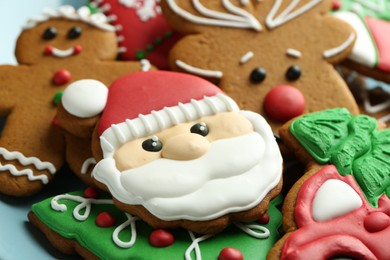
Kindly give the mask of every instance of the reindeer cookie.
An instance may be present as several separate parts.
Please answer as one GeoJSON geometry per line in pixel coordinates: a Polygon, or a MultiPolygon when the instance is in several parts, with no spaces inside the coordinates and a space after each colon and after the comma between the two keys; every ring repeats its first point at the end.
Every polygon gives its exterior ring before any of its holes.
{"type": "Polygon", "coordinates": [[[264,116],[274,130],[293,117],[305,113],[332,107],[345,106],[353,113],[359,112],[357,106],[346,84],[330,64],[339,62],[347,56],[351,50],[355,39],[355,34],[351,27],[339,20],[326,14],[330,8],[331,1],[306,0],[294,1],[271,0],[265,1],[249,1],[211,0],[207,1],[163,0],[161,4],[165,15],[172,27],[184,36],[172,49],[170,55],[170,64],[173,70],[196,74],[218,83],[222,90],[236,101],[241,108],[257,112],[264,116]]]}
{"type": "Polygon", "coordinates": [[[283,224],[286,235],[278,242],[270,253],[269,259],[329,259],[335,257],[342,257],[362,259],[386,259],[390,254],[388,243],[390,236],[390,159],[389,146],[390,129],[378,130],[376,120],[365,115],[352,116],[345,108],[337,108],[305,115],[288,123],[280,129],[280,135],[286,145],[304,162],[308,165],[308,172],[295,184],[286,197],[283,207],[283,224]]]}
{"type": "MultiPolygon", "coordinates": [[[[129,72],[141,70],[141,65],[137,62],[119,62],[115,61],[118,49],[114,27],[108,24],[106,16],[99,14],[91,14],[88,8],[84,7],[76,11],[73,7],[64,6],[56,10],[45,10],[42,15],[29,21],[16,42],[16,56],[20,65],[14,66],[0,66],[0,115],[7,118],[0,140],[0,193],[18,196],[26,196],[38,191],[53,178],[55,174],[63,164],[65,157],[65,149],[64,138],[60,130],[52,123],[56,112],[56,104],[65,86],[75,80],[94,77],[108,84],[116,78],[129,72]]],[[[76,146],[73,152],[77,153],[81,148],[76,146]]]]}
{"type": "Polygon", "coordinates": [[[174,32],[161,13],[160,5],[158,0],[95,0],[91,3],[97,6],[110,18],[111,22],[117,29],[117,34],[119,39],[120,53],[119,58],[123,60],[135,60],[148,59],[154,65],[160,69],[169,69],[168,62],[168,55],[169,51],[178,38],[178,34],[174,32]]]}
{"type": "Polygon", "coordinates": [[[182,227],[197,233],[206,234],[218,233],[234,221],[252,221],[263,215],[267,210],[269,201],[281,191],[283,163],[280,151],[269,125],[259,114],[248,111],[241,111],[233,100],[223,94],[218,87],[199,77],[182,73],[162,71],[149,71],[129,74],[117,80],[107,89],[96,81],[96,90],[91,91],[90,101],[80,98],[75,102],[68,103],[66,98],[68,89],[76,94],[90,91],[85,81],[74,82],[65,91],[58,112],[61,125],[69,124],[80,133],[93,129],[92,138],[92,150],[97,163],[92,174],[98,187],[109,191],[113,196],[115,204],[124,211],[137,216],[155,228],[171,228],[182,227]],[[96,127],[91,124],[88,119],[84,122],[80,117],[84,112],[84,103],[99,104],[95,109],[96,127]],[[100,95],[98,89],[104,90],[100,95]]]}

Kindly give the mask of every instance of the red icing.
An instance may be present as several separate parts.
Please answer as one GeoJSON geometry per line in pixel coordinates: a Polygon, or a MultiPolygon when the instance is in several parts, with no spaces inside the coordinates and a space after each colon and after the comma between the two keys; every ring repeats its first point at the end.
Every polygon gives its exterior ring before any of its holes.
{"type": "Polygon", "coordinates": [[[152,110],[158,111],[166,107],[177,106],[179,102],[184,104],[189,102],[193,99],[198,100],[203,99],[204,96],[212,96],[222,92],[218,87],[207,81],[198,77],[182,73],[163,71],[150,71],[148,72],[140,72],[129,74],[116,80],[110,87],[106,107],[103,113],[98,126],[98,131],[100,135],[113,124],[117,124],[123,122],[127,119],[132,119],[136,118],[141,114],[145,115],[150,114],[152,110]]]}
{"type": "Polygon", "coordinates": [[[93,187],[87,187],[84,191],[84,197],[87,198],[97,199],[99,196],[99,190],[97,188],[93,187]]]}
{"type": "Polygon", "coordinates": [[[53,84],[56,85],[63,85],[69,83],[71,79],[71,73],[67,70],[63,69],[59,69],[61,70],[56,71],[52,79],[53,84]]]}
{"type": "Polygon", "coordinates": [[[241,252],[241,251],[238,250],[234,248],[228,248],[230,247],[222,249],[218,257],[218,260],[243,260],[244,258],[241,252]]]}
{"type": "Polygon", "coordinates": [[[102,227],[111,227],[115,225],[116,221],[116,220],[113,215],[112,215],[108,212],[101,212],[96,218],[95,222],[97,226],[102,227]]]}
{"type": "Polygon", "coordinates": [[[265,213],[257,222],[260,224],[268,224],[270,220],[270,217],[268,213],[265,213]]]}
{"type": "Polygon", "coordinates": [[[384,213],[382,212],[375,212],[370,214],[365,218],[364,223],[364,225],[365,229],[369,232],[379,232],[385,229],[390,226],[390,217],[384,213]]]}
{"type": "Polygon", "coordinates": [[[378,69],[386,72],[390,72],[390,44],[389,46],[390,38],[390,22],[370,17],[366,17],[366,23],[376,43],[378,51],[379,56],[378,69]]]}
{"type": "Polygon", "coordinates": [[[162,229],[159,229],[152,232],[149,237],[149,242],[152,246],[157,247],[165,247],[169,246],[174,243],[174,237],[171,233],[167,231],[162,229]]]}
{"type": "Polygon", "coordinates": [[[270,90],[266,96],[264,102],[264,108],[267,114],[274,119],[284,122],[302,114],[305,108],[305,99],[301,91],[294,87],[287,85],[281,85],[270,90]]]}
{"type": "MultiPolygon", "coordinates": [[[[148,45],[152,44],[155,47],[147,54],[146,58],[154,65],[161,69],[168,69],[168,55],[169,51],[176,41],[178,40],[179,36],[175,34],[168,38],[165,37],[165,34],[173,31],[165,19],[160,12],[154,12],[155,16],[146,21],[142,21],[137,14],[135,8],[126,7],[117,0],[103,0],[100,6],[110,5],[110,9],[106,11],[107,16],[115,15],[117,19],[112,23],[115,25],[120,25],[122,29],[118,32],[118,36],[122,36],[124,40],[119,42],[119,46],[126,48],[126,51],[120,54],[120,58],[124,60],[137,60],[136,53],[140,50],[146,51],[148,45]],[[163,39],[161,44],[155,43],[159,39],[163,39]]],[[[138,0],[136,4],[144,5],[145,0],[138,0]]],[[[155,6],[154,10],[156,10],[160,7],[155,6]]]]}
{"type": "Polygon", "coordinates": [[[360,259],[386,259],[390,254],[390,247],[387,245],[390,240],[390,227],[385,225],[385,220],[390,214],[390,200],[384,194],[379,200],[379,207],[376,209],[371,207],[358,187],[353,177],[349,175],[344,177],[340,175],[334,166],[330,165],[323,168],[308,179],[299,190],[294,213],[294,217],[298,227],[287,239],[284,244],[282,250],[281,259],[325,259],[337,256],[352,257],[360,259]],[[322,222],[316,222],[312,216],[312,202],[318,189],[329,179],[335,179],[343,181],[352,187],[363,200],[363,205],[359,208],[343,216],[322,222]],[[378,232],[370,232],[366,230],[366,226],[370,229],[380,231],[378,232]],[[379,220],[381,224],[375,223],[373,224],[374,220],[379,220]]]}

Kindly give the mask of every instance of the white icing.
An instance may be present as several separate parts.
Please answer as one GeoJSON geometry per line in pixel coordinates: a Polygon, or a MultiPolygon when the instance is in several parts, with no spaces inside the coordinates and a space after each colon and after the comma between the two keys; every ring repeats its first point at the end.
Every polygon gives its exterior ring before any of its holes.
{"type": "Polygon", "coordinates": [[[272,29],[281,25],[303,14],[321,2],[323,0],[309,0],[309,2],[294,10],[297,5],[302,1],[300,0],[292,0],[290,4],[277,16],[276,15],[282,3],[282,0],[275,0],[275,2],[271,10],[266,18],[265,22],[268,29],[272,29]]]}
{"type": "Polygon", "coordinates": [[[103,30],[110,31],[115,31],[114,27],[108,23],[108,19],[105,15],[101,13],[91,14],[91,13],[88,7],[84,6],[76,10],[72,6],[66,5],[65,6],[61,6],[58,10],[46,9],[43,12],[41,16],[36,17],[29,19],[27,23],[23,29],[30,29],[34,27],[38,24],[54,18],[65,18],[71,20],[82,21],[103,30]]]}
{"type": "Polygon", "coordinates": [[[66,58],[72,56],[74,53],[75,55],[75,47],[66,49],[67,50],[61,50],[57,48],[53,47],[52,46],[51,53],[49,53],[53,56],[60,58],[66,58]]]}
{"type": "Polygon", "coordinates": [[[229,14],[211,10],[202,5],[199,0],[193,0],[191,1],[197,11],[205,17],[198,16],[191,13],[183,9],[176,4],[176,0],[167,0],[168,5],[171,10],[178,15],[183,18],[193,23],[204,25],[215,26],[229,27],[238,28],[246,28],[253,29],[257,31],[261,31],[261,25],[259,21],[251,14],[245,10],[233,5],[229,0],[222,0],[222,3],[225,9],[230,12],[229,14]]]}
{"type": "MultiPolygon", "coordinates": [[[[0,146],[0,154],[7,160],[16,160],[24,166],[34,165],[37,170],[48,170],[51,174],[55,174],[56,170],[55,166],[49,162],[42,162],[39,158],[35,157],[25,157],[22,153],[15,151],[10,151],[0,146]]],[[[0,170],[4,171],[9,171],[12,175],[17,176],[26,175],[30,181],[41,180],[44,184],[48,184],[48,179],[46,175],[42,174],[43,175],[34,176],[32,169],[25,169],[21,171],[17,170],[15,166],[8,164],[0,166],[0,170]]]]}
{"type": "Polygon", "coordinates": [[[368,67],[373,68],[376,66],[378,58],[377,50],[372,38],[365,24],[358,15],[352,12],[336,12],[334,15],[338,18],[351,25],[356,33],[356,40],[349,58],[350,59],[360,64],[362,64],[368,67]]]}
{"type": "Polygon", "coordinates": [[[206,100],[193,100],[189,103],[152,112],[151,114],[146,115],[142,115],[135,119],[123,122],[106,129],[100,137],[102,150],[105,158],[113,156],[113,151],[117,149],[126,142],[141,136],[151,135],[164,129],[175,125],[179,123],[195,120],[205,116],[212,115],[218,112],[234,111],[238,111],[239,109],[235,102],[230,98],[222,94],[218,94],[206,100]],[[214,100],[213,109],[210,105],[210,100],[214,100]]]}
{"type": "Polygon", "coordinates": [[[85,174],[87,173],[88,169],[91,165],[95,165],[96,164],[96,160],[92,157],[87,159],[86,159],[82,165],[81,170],[81,174],[85,174]]]}
{"type": "Polygon", "coordinates": [[[62,104],[66,111],[73,115],[77,117],[83,118],[87,118],[95,116],[102,112],[106,104],[108,93],[108,88],[104,84],[99,81],[90,79],[85,79],[76,81],[69,85],[64,91],[61,100],[62,104]]]}
{"type": "Polygon", "coordinates": [[[140,61],[141,65],[141,70],[144,71],[149,71],[151,69],[151,65],[149,61],[150,60],[144,59],[143,59],[140,61]]]}
{"type": "Polygon", "coordinates": [[[75,195],[67,194],[63,194],[52,197],[51,204],[52,209],[58,211],[63,212],[67,211],[67,206],[59,203],[59,200],[69,200],[81,203],[75,207],[73,211],[73,215],[76,219],[80,221],[84,221],[89,217],[91,210],[91,205],[94,204],[114,204],[112,200],[110,199],[99,199],[87,198],[75,195]]]}
{"type": "Polygon", "coordinates": [[[176,60],[176,65],[180,68],[190,73],[205,77],[222,78],[223,76],[223,72],[219,71],[206,70],[192,66],[180,60],[176,60]]]}
{"type": "Polygon", "coordinates": [[[119,0],[119,3],[125,6],[125,7],[135,9],[137,15],[141,21],[146,22],[151,19],[154,18],[160,13],[158,8],[155,6],[157,5],[156,0],[142,0],[144,1],[136,0],[119,0]]]}
{"type": "Polygon", "coordinates": [[[357,209],[361,207],[363,203],[361,198],[353,188],[343,181],[334,179],[330,179],[323,183],[321,187],[317,191],[313,200],[312,207],[312,215],[314,220],[321,222],[333,219],[344,215],[357,209]]]}
{"type": "Polygon", "coordinates": [[[260,239],[268,238],[270,234],[270,232],[266,227],[256,224],[248,224],[240,223],[236,222],[238,223],[234,223],[237,227],[247,234],[255,238],[260,239]]]}
{"type": "Polygon", "coordinates": [[[93,173],[94,178],[107,186],[114,197],[123,203],[133,205],[142,205],[150,212],[157,217],[164,220],[172,220],[185,219],[197,221],[211,220],[229,213],[248,210],[259,204],[264,198],[280,181],[282,170],[282,157],[270,127],[260,115],[247,111],[239,111],[242,115],[249,119],[254,127],[254,132],[243,136],[219,140],[212,142],[208,153],[197,159],[186,161],[173,161],[166,159],[158,159],[140,167],[122,172],[117,171],[114,159],[105,155],[103,159],[95,167],[93,173]]]}
{"type": "Polygon", "coordinates": [[[362,0],[355,0],[355,2],[361,4],[359,5],[364,6],[369,9],[375,13],[379,12],[383,12],[385,9],[385,0],[378,0],[380,1],[376,3],[372,1],[362,0]]]}
{"type": "Polygon", "coordinates": [[[195,251],[195,258],[196,260],[200,260],[202,259],[200,250],[199,243],[212,237],[210,234],[201,236],[197,238],[195,236],[193,232],[189,231],[188,232],[191,238],[192,242],[185,252],[185,259],[187,260],[191,260],[191,253],[194,249],[195,251]]]}
{"type": "Polygon", "coordinates": [[[347,40],[340,45],[331,49],[327,50],[323,52],[323,57],[326,58],[330,58],[339,54],[349,47],[353,42],[355,38],[355,33],[351,33],[347,40]]]}
{"type": "Polygon", "coordinates": [[[127,220],[116,228],[113,233],[112,236],[113,242],[118,246],[122,248],[126,248],[126,249],[130,248],[135,244],[137,237],[136,225],[135,222],[140,219],[131,215],[127,213],[125,213],[127,220]],[[122,241],[119,237],[119,233],[129,226],[130,226],[131,236],[130,240],[126,242],[122,241]]]}
{"type": "Polygon", "coordinates": [[[302,53],[300,51],[290,48],[289,47],[286,51],[286,54],[291,57],[296,58],[297,58],[297,59],[302,57],[302,53]]]}
{"type": "Polygon", "coordinates": [[[240,60],[240,64],[244,64],[248,62],[249,62],[249,60],[253,58],[254,54],[252,51],[250,51],[248,52],[242,56],[240,60]]]}

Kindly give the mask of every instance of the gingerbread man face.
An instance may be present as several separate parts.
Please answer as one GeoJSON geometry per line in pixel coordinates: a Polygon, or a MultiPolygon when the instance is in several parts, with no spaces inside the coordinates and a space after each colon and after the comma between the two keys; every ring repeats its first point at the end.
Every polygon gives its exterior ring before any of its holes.
{"type": "Polygon", "coordinates": [[[217,82],[223,91],[235,99],[240,107],[263,114],[274,130],[284,122],[303,113],[338,106],[347,106],[354,114],[358,111],[355,102],[346,85],[329,63],[336,63],[345,58],[351,49],[355,36],[351,28],[337,19],[326,15],[329,5],[329,1],[218,1],[194,1],[164,0],[162,6],[168,20],[173,27],[186,36],[176,44],[170,55],[170,62],[172,69],[197,74],[217,82]]]}
{"type": "MultiPolygon", "coordinates": [[[[198,77],[181,73],[155,71],[133,73],[116,80],[102,96],[108,98],[104,108],[95,105],[101,102],[93,102],[96,114],[103,110],[95,131],[92,136],[93,149],[97,164],[92,172],[98,186],[110,191],[119,207],[125,211],[138,216],[154,227],[184,227],[198,233],[214,233],[220,231],[233,221],[250,221],[260,217],[268,206],[267,201],[280,191],[282,167],[282,160],[280,152],[270,127],[260,115],[252,112],[239,110],[236,103],[221,92],[217,86],[198,77]]],[[[61,106],[70,113],[81,118],[88,110],[84,98],[73,104],[70,93],[80,93],[92,88],[83,81],[77,81],[65,90],[61,106]]],[[[95,95],[94,99],[98,101],[100,95],[95,95]]]]}
{"type": "Polygon", "coordinates": [[[50,181],[63,164],[65,156],[64,138],[58,128],[54,126],[53,121],[56,111],[56,104],[65,86],[75,80],[83,78],[96,78],[107,84],[116,78],[129,72],[142,70],[141,64],[137,62],[116,62],[117,44],[114,30],[104,15],[90,13],[87,7],[76,10],[68,5],[56,10],[45,10],[42,16],[29,21],[17,42],[16,55],[20,65],[16,66],[0,66],[0,112],[2,116],[7,118],[0,140],[0,192],[11,195],[24,196],[37,192],[50,181]]]}

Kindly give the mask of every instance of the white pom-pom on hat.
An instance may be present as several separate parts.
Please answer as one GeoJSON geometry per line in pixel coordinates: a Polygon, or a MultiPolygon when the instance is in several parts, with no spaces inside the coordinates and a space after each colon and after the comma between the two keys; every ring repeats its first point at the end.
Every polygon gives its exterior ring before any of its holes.
{"type": "Polygon", "coordinates": [[[76,81],[71,84],[64,90],[61,101],[62,101],[62,104],[66,111],[75,116],[81,118],[87,118],[95,116],[101,113],[104,109],[106,105],[108,93],[108,88],[101,82],[96,80],[90,79],[85,79],[76,81]]]}

